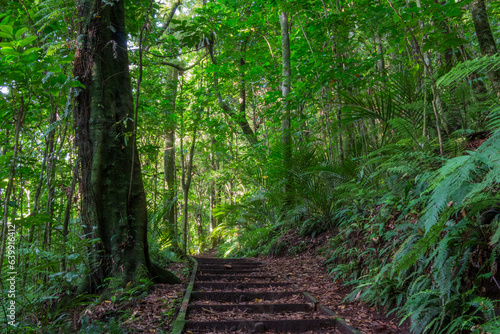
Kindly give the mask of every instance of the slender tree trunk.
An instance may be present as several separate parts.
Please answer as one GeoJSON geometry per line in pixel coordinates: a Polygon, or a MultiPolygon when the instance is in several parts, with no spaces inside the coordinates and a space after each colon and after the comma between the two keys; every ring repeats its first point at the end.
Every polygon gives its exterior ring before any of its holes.
{"type": "MultiPolygon", "coordinates": [[[[164,165],[164,177],[167,187],[166,195],[165,199],[164,206],[169,208],[166,217],[166,225],[172,237],[172,248],[174,252],[179,252],[178,238],[176,201],[177,193],[175,155],[175,133],[177,124],[175,110],[177,95],[178,82],[179,72],[177,68],[173,67],[169,67],[169,76],[167,86],[167,93],[166,98],[169,102],[169,107],[165,114],[165,124],[167,124],[165,140],[164,165]]],[[[164,23],[163,32],[167,30],[174,16],[177,9],[181,4],[180,0],[174,2],[170,11],[164,23]]]]}
{"type": "Polygon", "coordinates": [[[386,74],[385,67],[385,63],[383,47],[382,40],[379,33],[378,32],[375,36],[375,40],[377,52],[377,54],[379,58],[377,61],[377,69],[384,77],[384,79],[386,74]]]}
{"type": "Polygon", "coordinates": [[[229,104],[222,99],[222,96],[219,90],[218,78],[216,73],[214,73],[214,85],[216,92],[217,98],[219,105],[223,111],[233,119],[240,127],[245,137],[251,145],[255,145],[257,143],[257,139],[247,119],[245,114],[241,114],[241,108],[239,113],[235,113],[229,104]]]}
{"type": "Polygon", "coordinates": [[[8,226],[9,208],[10,197],[12,193],[14,185],[15,168],[17,164],[19,145],[19,140],[22,126],[25,114],[24,98],[21,95],[20,106],[16,114],[15,124],[14,144],[13,155],[9,170],[9,177],[7,187],[5,193],[3,207],[3,211],[1,233],[0,262],[0,278],[2,271],[5,252],[6,250],[7,238],[15,232],[15,226],[11,225],[11,227],[8,226]]]}
{"type": "Polygon", "coordinates": [[[82,18],[79,25],[79,38],[74,65],[74,74],[87,87],[76,97],[75,118],[76,138],[81,162],[82,184],[81,188],[82,200],[82,224],[96,227],[101,241],[100,249],[94,249],[93,275],[88,281],[89,285],[84,289],[94,291],[109,277],[119,277],[118,284],[137,283],[144,278],[156,277],[157,281],[172,283],[179,283],[178,278],[150,261],[147,238],[147,230],[148,224],[145,193],[142,180],[141,167],[135,142],[127,140],[128,134],[135,132],[135,127],[130,120],[135,118],[130,76],[128,68],[127,35],[125,28],[125,8],[123,0],[116,1],[111,4],[103,0],[82,0],[79,5],[79,17],[82,18]]]}
{"type": "MultiPolygon", "coordinates": [[[[213,77],[214,81],[214,90],[215,90],[218,103],[221,109],[237,123],[240,127],[245,137],[251,145],[255,145],[258,142],[254,132],[251,127],[246,118],[246,114],[241,112],[241,109],[239,113],[235,113],[230,105],[223,99],[219,89],[219,85],[218,76],[215,72],[213,77]]],[[[209,45],[209,52],[213,65],[218,65],[214,54],[213,45],[214,41],[212,40],[209,45]]],[[[214,34],[212,34],[212,39],[214,39],[214,34]]],[[[244,63],[244,59],[242,58],[242,59],[244,63]]],[[[241,108],[241,103],[239,107],[241,108]]]]}
{"type": "Polygon", "coordinates": [[[282,48],[282,84],[283,106],[282,131],[282,143],[284,152],[283,157],[283,162],[285,170],[285,177],[284,190],[288,194],[291,189],[291,172],[290,174],[292,154],[291,139],[291,126],[290,105],[288,97],[291,91],[291,78],[290,45],[288,23],[288,12],[282,11],[279,16],[281,32],[282,48]]]}
{"type": "MultiPolygon", "coordinates": [[[[435,118],[436,129],[438,137],[440,151],[440,155],[444,155],[443,143],[440,126],[440,115],[442,111],[441,101],[439,96],[439,92],[437,89],[436,81],[433,77],[433,70],[431,61],[427,52],[423,53],[422,52],[412,28],[407,26],[406,22],[403,18],[400,13],[394,6],[391,0],[386,0],[395,13],[406,26],[409,33],[408,39],[409,43],[413,43],[417,48],[414,50],[414,54],[419,57],[425,68],[425,72],[431,80],[431,84],[433,95],[432,105],[435,118]]],[[[416,0],[417,6],[419,8],[421,8],[421,4],[420,0],[416,0]]]]}
{"type": "Polygon", "coordinates": [[[177,95],[178,77],[178,70],[174,68],[170,68],[170,78],[167,89],[167,98],[169,102],[169,109],[166,114],[167,118],[166,121],[167,125],[166,142],[164,157],[164,169],[165,179],[167,186],[167,192],[165,202],[165,206],[169,206],[167,218],[167,226],[173,238],[172,247],[175,253],[180,250],[178,244],[177,221],[175,201],[177,196],[176,174],[175,157],[175,141],[176,121],[175,108],[177,95]]]}
{"type": "Polygon", "coordinates": [[[67,198],[65,211],[64,212],[62,236],[63,234],[63,247],[61,265],[61,271],[66,271],[66,258],[68,250],[67,240],[67,236],[69,233],[69,223],[71,215],[71,210],[73,202],[74,193],[76,185],[76,182],[78,178],[78,171],[79,163],[80,162],[76,161],[73,171],[72,181],[70,186],[66,193],[67,198]]]}
{"type": "MultiPolygon", "coordinates": [[[[210,227],[212,232],[217,226],[217,220],[214,216],[214,210],[218,203],[217,198],[217,193],[215,179],[216,178],[212,177],[210,183],[210,227]]],[[[215,138],[212,134],[211,139],[211,149],[212,153],[210,155],[210,161],[211,163],[212,175],[214,175],[216,171],[217,173],[216,162],[215,146],[216,142],[215,138]]]]}
{"type": "MultiPolygon", "coordinates": [[[[240,104],[239,111],[239,117],[246,120],[246,88],[245,71],[246,65],[245,57],[246,47],[247,41],[245,40],[241,47],[241,54],[239,67],[240,75],[240,81],[239,86],[240,93],[239,100],[240,104]]],[[[255,140],[255,132],[250,128],[250,131],[252,131],[252,135],[255,140]]],[[[249,124],[247,123],[249,128],[249,124]]]]}
{"type": "Polygon", "coordinates": [[[192,140],[188,158],[187,167],[186,165],[183,150],[183,141],[181,137],[181,159],[182,177],[181,175],[182,182],[182,186],[184,199],[183,212],[183,228],[184,232],[183,239],[184,237],[183,251],[184,255],[187,255],[187,246],[189,230],[188,221],[188,202],[190,186],[191,186],[193,165],[194,151],[196,140],[196,127],[193,131],[192,140]]]}
{"type": "MultiPolygon", "coordinates": [[[[344,152],[342,132],[341,125],[341,119],[342,115],[341,108],[339,108],[336,114],[337,123],[338,139],[338,143],[341,166],[344,164],[344,152]]],[[[328,32],[329,38],[332,44],[332,50],[336,57],[337,61],[341,61],[342,58],[338,46],[337,35],[335,31],[335,26],[331,27],[333,28],[327,30],[328,32]]],[[[323,7],[325,19],[329,18],[328,17],[328,13],[326,5],[324,0],[322,0],[323,7]]],[[[336,90],[332,89],[336,94],[336,98],[340,104],[340,95],[338,87],[336,90]]],[[[336,6],[337,14],[340,12],[340,4],[337,0],[336,6]]],[[[330,140],[331,143],[331,137],[330,140]]]]}
{"type": "Polygon", "coordinates": [[[50,244],[52,228],[52,220],[54,212],[54,201],[55,187],[54,183],[55,173],[55,162],[56,158],[55,149],[55,134],[56,130],[54,126],[57,120],[57,108],[51,102],[53,111],[50,115],[49,126],[51,129],[47,135],[47,163],[46,167],[47,169],[46,173],[47,177],[46,183],[47,187],[47,203],[46,208],[47,215],[49,219],[46,219],[44,232],[43,245],[46,251],[50,251],[50,244]]]}
{"type": "MultiPolygon", "coordinates": [[[[498,50],[490,26],[484,0],[474,0],[471,5],[471,12],[474,25],[482,56],[492,56],[498,54],[498,50]]],[[[500,69],[488,71],[488,75],[494,91],[499,99],[500,97],[500,69]]]]}

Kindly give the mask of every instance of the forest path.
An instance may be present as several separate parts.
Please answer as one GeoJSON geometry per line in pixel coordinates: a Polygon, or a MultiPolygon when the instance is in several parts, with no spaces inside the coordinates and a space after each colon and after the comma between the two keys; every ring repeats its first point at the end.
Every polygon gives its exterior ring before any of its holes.
{"type": "MultiPolygon", "coordinates": [[[[333,276],[329,276],[329,268],[325,265],[326,255],[318,251],[316,247],[310,247],[312,248],[299,254],[276,257],[267,256],[258,258],[261,262],[265,263],[270,275],[274,275],[284,273],[287,277],[288,281],[298,286],[304,291],[318,299],[319,303],[327,307],[337,314],[349,324],[364,334],[408,334],[410,330],[407,320],[401,325],[399,325],[400,319],[394,316],[394,313],[389,317],[380,312],[382,311],[364,303],[357,298],[353,301],[346,301],[345,298],[352,292],[352,288],[343,284],[343,282],[335,281],[333,276]]],[[[313,244],[312,240],[308,240],[308,244],[313,244]]]]}
{"type": "Polygon", "coordinates": [[[319,303],[314,297],[297,285],[286,280],[287,272],[276,272],[265,263],[254,259],[220,259],[208,257],[196,257],[195,271],[186,292],[182,306],[174,328],[173,333],[285,333],[343,333],[348,334],[361,333],[344,321],[335,313],[319,303]]]}

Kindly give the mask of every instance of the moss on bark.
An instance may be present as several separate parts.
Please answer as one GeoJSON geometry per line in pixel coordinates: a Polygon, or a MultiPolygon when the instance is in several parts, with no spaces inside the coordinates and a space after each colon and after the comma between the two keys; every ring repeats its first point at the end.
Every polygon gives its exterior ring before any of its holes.
{"type": "Polygon", "coordinates": [[[149,279],[155,277],[170,277],[161,282],[175,283],[179,281],[167,275],[150,262],[147,239],[147,219],[146,198],[142,178],[140,161],[135,143],[130,140],[134,127],[132,119],[134,111],[130,77],[125,26],[125,10],[123,0],[111,4],[100,0],[82,0],[79,6],[79,15],[85,19],[80,21],[78,46],[75,60],[74,73],[86,87],[76,98],[75,118],[76,139],[82,164],[82,222],[91,231],[95,230],[89,227],[97,227],[97,235],[101,242],[91,249],[93,260],[92,276],[89,280],[89,290],[96,291],[104,282],[106,278],[115,277],[125,286],[129,281],[136,285],[143,279],[149,279]]]}

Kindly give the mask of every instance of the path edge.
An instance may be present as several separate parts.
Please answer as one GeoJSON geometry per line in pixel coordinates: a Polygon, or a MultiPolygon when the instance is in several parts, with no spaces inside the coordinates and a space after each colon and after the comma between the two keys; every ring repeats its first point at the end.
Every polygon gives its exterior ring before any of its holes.
{"type": "Polygon", "coordinates": [[[171,334],[181,334],[184,328],[186,321],[186,315],[188,306],[190,301],[191,295],[194,285],[196,275],[198,268],[198,261],[193,257],[189,256],[189,258],[193,263],[193,267],[191,275],[190,281],[186,290],[182,301],[180,310],[177,316],[175,321],[173,323],[173,328],[171,334]]]}
{"type": "MultiPolygon", "coordinates": [[[[330,317],[334,318],[335,322],[335,326],[338,330],[344,334],[363,334],[358,330],[350,325],[342,318],[336,313],[324,305],[320,304],[320,302],[313,296],[309,293],[304,291],[302,293],[307,300],[314,304],[314,309],[319,311],[326,315],[330,316],[330,317]]],[[[283,275],[285,279],[290,282],[289,278],[285,273],[283,275]]],[[[298,285],[294,284],[297,290],[301,290],[298,285]]]]}

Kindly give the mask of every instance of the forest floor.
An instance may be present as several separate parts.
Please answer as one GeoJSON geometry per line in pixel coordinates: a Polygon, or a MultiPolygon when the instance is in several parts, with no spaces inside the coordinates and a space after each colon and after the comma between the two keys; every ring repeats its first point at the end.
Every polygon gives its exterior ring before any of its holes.
{"type": "Polygon", "coordinates": [[[383,312],[360,301],[347,302],[343,300],[352,290],[339,282],[334,282],[328,274],[328,270],[325,264],[326,259],[320,250],[330,237],[327,232],[316,238],[303,238],[290,231],[288,235],[288,243],[293,247],[294,239],[306,247],[305,251],[293,256],[289,255],[277,257],[259,257],[259,260],[267,264],[268,270],[275,275],[281,275],[285,274],[289,281],[297,285],[304,291],[309,293],[330,309],[336,313],[350,325],[365,334],[396,334],[411,333],[408,321],[399,326],[399,320],[394,316],[386,316],[383,312]]]}
{"type": "Polygon", "coordinates": [[[177,315],[178,305],[180,305],[183,295],[189,281],[189,271],[191,264],[190,262],[172,263],[167,269],[175,274],[180,278],[182,283],[174,285],[164,284],[154,284],[149,293],[146,297],[125,302],[113,303],[109,301],[105,301],[98,305],[88,308],[81,313],[79,317],[82,318],[88,316],[90,321],[109,322],[111,318],[120,319],[120,326],[124,333],[170,333],[172,328],[171,325],[177,315]]]}

